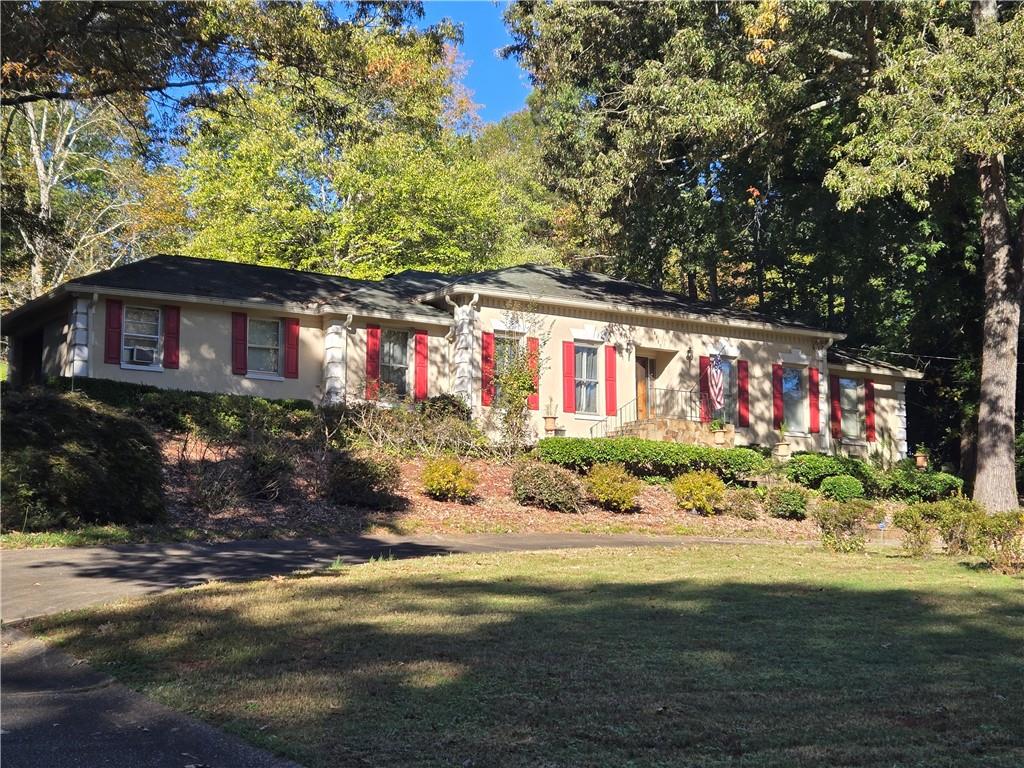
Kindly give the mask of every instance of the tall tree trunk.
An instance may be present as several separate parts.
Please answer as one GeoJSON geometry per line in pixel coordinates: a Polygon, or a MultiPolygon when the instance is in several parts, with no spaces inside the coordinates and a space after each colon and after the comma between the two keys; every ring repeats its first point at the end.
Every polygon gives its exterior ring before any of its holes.
{"type": "Polygon", "coordinates": [[[689,299],[696,301],[698,298],[697,279],[696,272],[692,271],[688,271],[686,274],[687,282],[687,294],[689,299]]]}
{"type": "Polygon", "coordinates": [[[719,302],[719,295],[718,270],[717,262],[709,262],[707,267],[709,282],[709,300],[712,302],[719,302]]]}
{"type": "Polygon", "coordinates": [[[977,158],[977,169],[982,201],[981,230],[984,247],[983,267],[985,302],[983,329],[976,469],[973,498],[991,512],[1010,510],[1018,507],[1015,479],[1014,441],[1016,384],[1022,292],[1024,285],[1021,246],[1024,241],[1024,233],[1020,234],[1015,244],[1007,201],[1003,156],[994,155],[977,158]]]}

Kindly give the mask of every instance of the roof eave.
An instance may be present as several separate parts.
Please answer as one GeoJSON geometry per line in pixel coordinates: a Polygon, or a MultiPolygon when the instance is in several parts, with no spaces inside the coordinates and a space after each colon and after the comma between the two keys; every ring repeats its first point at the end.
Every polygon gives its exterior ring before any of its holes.
{"type": "Polygon", "coordinates": [[[912,380],[922,380],[925,374],[915,369],[891,366],[883,367],[857,363],[840,363],[831,361],[827,363],[829,372],[847,372],[861,375],[866,374],[912,380]]]}

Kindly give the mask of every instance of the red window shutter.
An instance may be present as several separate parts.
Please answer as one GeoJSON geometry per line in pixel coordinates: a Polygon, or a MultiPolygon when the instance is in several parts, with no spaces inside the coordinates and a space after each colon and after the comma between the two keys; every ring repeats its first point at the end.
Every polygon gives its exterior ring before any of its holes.
{"type": "Polygon", "coordinates": [[[707,423],[711,421],[710,395],[710,383],[709,379],[710,361],[710,356],[701,356],[699,359],[699,383],[700,405],[700,418],[701,422],[707,423]]]}
{"type": "Polygon", "coordinates": [[[831,433],[833,438],[838,439],[842,438],[842,422],[840,381],[838,376],[829,376],[831,422],[831,433]]]}
{"type": "Polygon", "coordinates": [[[300,326],[298,318],[283,318],[284,340],[284,356],[283,377],[288,378],[298,378],[299,362],[299,344],[300,326]]]}
{"type": "Polygon", "coordinates": [[[379,392],[380,368],[380,343],[381,331],[379,325],[366,325],[366,356],[365,363],[366,385],[366,399],[371,400],[377,399],[379,392]]]}
{"type": "Polygon", "coordinates": [[[820,433],[819,384],[820,370],[816,367],[812,366],[808,368],[809,418],[809,433],[820,433]]]}
{"type": "Polygon", "coordinates": [[[617,380],[616,375],[617,355],[615,345],[605,345],[605,377],[606,389],[605,393],[606,407],[606,415],[611,416],[617,415],[617,380]]]}
{"type": "Polygon", "coordinates": [[[528,363],[533,373],[533,382],[534,388],[532,393],[528,397],[528,408],[531,410],[539,410],[539,339],[536,337],[526,337],[527,349],[528,363]]]}
{"type": "Polygon", "coordinates": [[[416,330],[415,335],[415,374],[414,396],[415,400],[420,401],[427,399],[428,387],[428,334],[426,330],[416,330]]]}
{"type": "Polygon", "coordinates": [[[163,319],[164,333],[162,366],[167,369],[179,369],[180,331],[180,306],[163,306],[163,319]]]}
{"type": "Polygon", "coordinates": [[[121,359],[121,339],[123,308],[122,300],[106,299],[106,308],[104,363],[119,364],[121,359]]]}
{"type": "Polygon", "coordinates": [[[576,409],[575,396],[575,347],[574,342],[568,341],[563,341],[562,347],[563,389],[563,411],[566,413],[575,413],[576,409]]]}
{"type": "Polygon", "coordinates": [[[248,371],[247,362],[247,315],[243,313],[232,313],[232,373],[238,375],[246,375],[248,371]]]}
{"type": "Polygon", "coordinates": [[[874,383],[873,380],[865,379],[864,384],[865,412],[866,440],[873,443],[877,439],[876,430],[875,405],[874,383]]]}
{"type": "Polygon", "coordinates": [[[737,426],[742,427],[750,427],[749,402],[749,365],[747,360],[737,360],[737,426]]]}
{"type": "Polygon", "coordinates": [[[780,364],[773,364],[772,369],[773,409],[773,424],[775,429],[781,428],[784,418],[783,379],[783,366],[780,364]]]}
{"type": "Polygon", "coordinates": [[[482,332],[481,339],[481,401],[483,406],[490,406],[493,402],[495,393],[494,374],[495,370],[494,366],[495,344],[494,334],[490,332],[482,332]]]}

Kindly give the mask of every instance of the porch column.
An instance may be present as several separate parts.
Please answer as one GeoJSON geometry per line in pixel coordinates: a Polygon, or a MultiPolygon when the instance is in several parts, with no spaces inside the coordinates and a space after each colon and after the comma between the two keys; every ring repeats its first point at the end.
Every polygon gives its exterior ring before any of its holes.
{"type": "Polygon", "coordinates": [[[72,307],[68,339],[69,343],[69,352],[67,374],[73,377],[89,377],[89,332],[90,300],[86,298],[75,298],[72,307]]]}
{"type": "Polygon", "coordinates": [[[897,427],[895,437],[896,448],[899,458],[905,458],[909,452],[907,426],[908,426],[906,402],[906,382],[902,380],[896,380],[893,385],[896,404],[897,427]]]}
{"type": "Polygon", "coordinates": [[[339,319],[331,319],[325,329],[323,362],[324,392],[323,400],[325,404],[336,404],[344,401],[346,396],[347,380],[347,331],[345,323],[339,319]]]}
{"type": "Polygon", "coordinates": [[[461,397],[470,407],[475,407],[474,394],[474,383],[478,377],[475,350],[475,333],[479,312],[474,308],[479,296],[474,295],[472,300],[462,305],[455,305],[448,299],[454,310],[454,380],[452,389],[453,393],[461,397]]]}

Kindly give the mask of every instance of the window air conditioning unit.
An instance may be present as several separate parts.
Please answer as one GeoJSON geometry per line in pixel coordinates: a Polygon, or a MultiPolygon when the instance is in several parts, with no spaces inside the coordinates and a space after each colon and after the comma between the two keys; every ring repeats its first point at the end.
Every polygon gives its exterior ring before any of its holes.
{"type": "Polygon", "coordinates": [[[155,360],[155,350],[150,348],[132,347],[130,359],[132,363],[148,365],[152,365],[155,360]]]}

